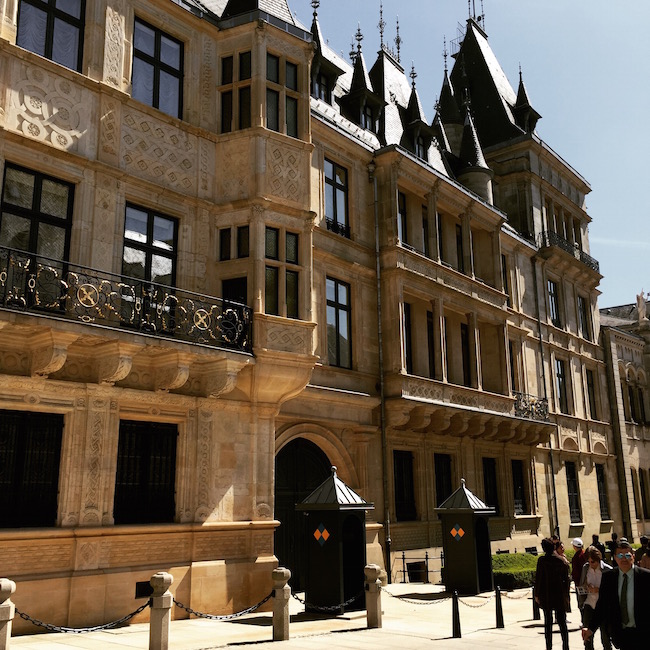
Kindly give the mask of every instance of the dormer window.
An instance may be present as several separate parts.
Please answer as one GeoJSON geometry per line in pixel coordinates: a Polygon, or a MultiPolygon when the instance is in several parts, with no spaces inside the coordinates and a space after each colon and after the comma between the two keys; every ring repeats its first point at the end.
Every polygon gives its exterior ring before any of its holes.
{"type": "Polygon", "coordinates": [[[315,75],[313,79],[312,90],[312,96],[325,102],[331,105],[331,95],[330,80],[324,73],[320,72],[315,75]]]}
{"type": "Polygon", "coordinates": [[[364,129],[374,132],[376,131],[375,121],[374,117],[374,113],[371,106],[367,105],[363,109],[361,116],[361,122],[360,126],[364,129]]]}
{"type": "Polygon", "coordinates": [[[422,160],[427,161],[427,148],[425,140],[422,136],[417,136],[415,143],[415,155],[422,160]]]}

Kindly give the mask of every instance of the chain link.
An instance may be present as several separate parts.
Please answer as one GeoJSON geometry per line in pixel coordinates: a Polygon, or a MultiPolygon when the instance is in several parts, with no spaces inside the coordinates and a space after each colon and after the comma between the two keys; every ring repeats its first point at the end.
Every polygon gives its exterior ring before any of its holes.
{"type": "Polygon", "coordinates": [[[533,590],[533,588],[529,588],[531,589],[527,590],[522,594],[518,596],[512,596],[507,592],[502,592],[502,595],[509,599],[513,599],[516,600],[525,598],[532,594],[533,590]]]}
{"type": "Polygon", "coordinates": [[[459,598],[459,602],[468,607],[473,608],[479,608],[483,607],[489,603],[495,596],[495,594],[492,594],[488,599],[483,602],[484,603],[474,605],[459,598]]]}
{"type": "Polygon", "coordinates": [[[404,602],[417,605],[422,605],[426,606],[440,604],[447,601],[451,599],[451,595],[446,597],[425,602],[423,601],[416,600],[393,594],[389,591],[382,587],[381,591],[391,597],[404,602]]]}
{"type": "Polygon", "coordinates": [[[90,627],[80,628],[74,628],[50,624],[31,617],[27,614],[16,609],[16,613],[23,619],[38,627],[41,627],[49,631],[54,632],[77,634],[81,634],[111,629],[120,625],[130,620],[151,605],[152,601],[148,600],[146,603],[134,611],[119,619],[105,624],[90,627]]]}
{"type": "Polygon", "coordinates": [[[272,590],[265,598],[258,603],[242,611],[226,615],[218,615],[203,613],[186,606],[175,599],[172,600],[176,606],[190,614],[200,618],[214,620],[232,620],[253,612],[258,609],[269,600],[273,597],[274,593],[272,590]]]}
{"type": "Polygon", "coordinates": [[[344,602],[337,605],[327,606],[320,606],[314,605],[302,599],[298,596],[292,592],[292,597],[299,602],[304,605],[306,609],[308,608],[312,610],[328,613],[336,612],[345,607],[351,604],[358,599],[365,593],[362,591],[355,596],[351,598],[344,602]]]}

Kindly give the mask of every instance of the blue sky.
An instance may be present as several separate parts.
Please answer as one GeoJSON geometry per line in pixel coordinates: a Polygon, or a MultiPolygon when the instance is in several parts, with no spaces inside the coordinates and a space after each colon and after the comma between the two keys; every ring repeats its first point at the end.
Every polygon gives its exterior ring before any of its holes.
{"type": "MultiPolygon", "coordinates": [[[[542,0],[484,0],[485,27],[491,46],[515,90],[520,63],[531,102],[542,116],[537,128],[538,135],[590,183],[593,192],[587,197],[587,210],[593,221],[590,227],[591,255],[599,261],[602,270],[600,307],[632,303],[641,289],[650,290],[650,275],[647,271],[650,258],[650,223],[644,191],[650,182],[647,159],[650,149],[647,124],[650,120],[650,45],[647,3],[636,0],[542,0]]],[[[396,19],[399,15],[402,63],[408,72],[415,64],[418,91],[428,119],[433,117],[433,106],[441,86],[443,71],[443,38],[456,39],[458,25],[468,18],[468,0],[384,0],[385,42],[392,46],[396,33],[396,19]]],[[[331,47],[347,56],[358,24],[364,36],[363,49],[369,68],[379,47],[379,0],[321,0],[319,18],[323,32],[331,47]]],[[[290,7],[302,22],[310,26],[312,18],[311,0],[289,0],[290,7]]],[[[481,0],[471,0],[480,14],[481,0]]]]}

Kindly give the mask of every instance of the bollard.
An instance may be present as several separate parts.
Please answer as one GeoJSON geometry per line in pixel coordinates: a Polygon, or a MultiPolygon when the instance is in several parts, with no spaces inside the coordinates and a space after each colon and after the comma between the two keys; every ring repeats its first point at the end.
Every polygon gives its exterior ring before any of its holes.
{"type": "Polygon", "coordinates": [[[497,586],[495,591],[496,603],[496,629],[502,629],[505,627],[504,624],[502,604],[502,598],[501,591],[499,586],[497,586]]]}
{"type": "Polygon", "coordinates": [[[169,588],[173,582],[173,576],[165,572],[158,572],[151,577],[150,584],[154,590],[151,599],[149,650],[168,650],[171,618],[171,609],[173,605],[173,597],[169,590],[169,588]]]}
{"type": "Polygon", "coordinates": [[[402,570],[403,576],[402,583],[406,583],[407,581],[407,575],[406,562],[405,553],[406,552],[402,551],[402,570]]]}
{"type": "Polygon", "coordinates": [[[461,638],[461,631],[459,611],[459,605],[458,592],[454,590],[452,597],[452,622],[453,632],[452,634],[453,638],[461,638]]]}
{"type": "Polygon", "coordinates": [[[428,584],[429,582],[429,558],[428,551],[425,551],[425,578],[424,582],[428,584]]]}
{"type": "Polygon", "coordinates": [[[381,586],[381,568],[377,565],[368,565],[364,568],[365,580],[365,596],[367,615],[367,628],[382,628],[381,586]]]}
{"type": "Polygon", "coordinates": [[[3,577],[0,581],[0,650],[8,650],[11,637],[12,622],[15,614],[15,605],[10,599],[11,595],[16,592],[16,583],[3,577]]]}
{"type": "Polygon", "coordinates": [[[290,622],[289,603],[291,595],[291,587],[287,584],[291,577],[291,572],[288,568],[278,567],[272,571],[273,589],[273,641],[284,641],[289,640],[289,632],[290,622]]]}
{"type": "Polygon", "coordinates": [[[534,592],[533,594],[533,620],[541,620],[540,608],[535,598],[534,592]]]}

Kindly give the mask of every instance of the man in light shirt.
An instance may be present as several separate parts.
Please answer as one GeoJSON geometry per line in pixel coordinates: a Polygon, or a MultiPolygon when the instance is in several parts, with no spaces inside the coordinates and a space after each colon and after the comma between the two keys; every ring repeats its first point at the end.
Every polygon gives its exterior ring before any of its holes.
{"type": "Polygon", "coordinates": [[[616,548],[615,558],[619,568],[602,573],[598,599],[593,616],[588,626],[582,629],[583,641],[590,640],[597,629],[607,625],[613,644],[622,650],[639,650],[648,646],[648,639],[650,639],[650,617],[647,613],[647,606],[650,601],[650,571],[634,566],[634,554],[629,542],[619,541],[616,548]]]}
{"type": "MultiPolygon", "coordinates": [[[[610,570],[612,567],[603,561],[601,551],[592,545],[584,552],[586,562],[583,566],[577,585],[578,601],[582,614],[582,623],[584,628],[588,628],[593,618],[598,599],[603,571],[610,570]]],[[[611,650],[612,646],[606,629],[601,626],[601,639],[604,650],[611,650]]],[[[594,650],[593,636],[585,641],[585,650],[594,650]]]]}

